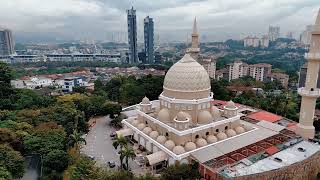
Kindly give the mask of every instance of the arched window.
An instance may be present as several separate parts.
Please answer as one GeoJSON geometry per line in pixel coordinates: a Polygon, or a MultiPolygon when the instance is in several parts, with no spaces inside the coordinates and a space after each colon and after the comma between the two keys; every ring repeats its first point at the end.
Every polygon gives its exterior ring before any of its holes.
{"type": "Polygon", "coordinates": [[[168,136],[170,135],[166,132],[165,136],[169,137],[168,136]]]}
{"type": "Polygon", "coordinates": [[[216,132],[219,133],[219,129],[216,129],[216,132]]]}
{"type": "Polygon", "coordinates": [[[225,130],[229,129],[228,128],[228,126],[225,126],[225,130]]]}
{"type": "Polygon", "coordinates": [[[148,124],[147,120],[146,122],[145,120],[145,124],[148,124]]]}
{"type": "Polygon", "coordinates": [[[199,138],[199,135],[196,135],[195,137],[196,139],[199,138]]]}
{"type": "Polygon", "coordinates": [[[209,132],[206,132],[206,136],[210,135],[209,134],[209,132]]]}

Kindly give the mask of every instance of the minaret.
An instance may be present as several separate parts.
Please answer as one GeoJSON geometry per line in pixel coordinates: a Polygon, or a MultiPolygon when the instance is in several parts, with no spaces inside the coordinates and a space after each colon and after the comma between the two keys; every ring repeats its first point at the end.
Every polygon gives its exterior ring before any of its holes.
{"type": "Polygon", "coordinates": [[[315,129],[313,125],[315,108],[317,98],[320,96],[320,89],[317,89],[317,85],[318,75],[320,63],[320,10],[319,10],[314,29],[312,33],[311,44],[309,52],[305,56],[308,62],[307,75],[306,80],[305,87],[299,88],[298,92],[302,97],[299,123],[297,127],[296,133],[306,139],[310,139],[314,138],[315,133],[315,129]]]}
{"type": "Polygon", "coordinates": [[[199,45],[199,36],[197,26],[197,21],[195,17],[193,25],[192,38],[191,48],[189,48],[187,49],[187,53],[189,53],[194,59],[198,61],[199,54],[200,50],[199,45]]]}
{"type": "Polygon", "coordinates": [[[192,39],[192,46],[190,47],[195,48],[199,48],[199,36],[197,26],[197,21],[195,17],[193,26],[192,39]]]}

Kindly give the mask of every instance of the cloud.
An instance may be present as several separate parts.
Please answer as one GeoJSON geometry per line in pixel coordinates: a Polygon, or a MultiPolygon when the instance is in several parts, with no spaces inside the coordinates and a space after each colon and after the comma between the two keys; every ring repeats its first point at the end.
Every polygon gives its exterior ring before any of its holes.
{"type": "Polygon", "coordinates": [[[258,35],[265,34],[270,24],[281,26],[281,30],[284,34],[288,31],[292,31],[297,34],[302,31],[305,25],[313,23],[320,4],[320,0],[212,0],[172,0],[168,1],[160,0],[53,0],[4,0],[0,2],[0,26],[4,26],[12,29],[14,33],[26,35],[39,33],[46,34],[50,33],[54,36],[61,36],[71,39],[87,38],[101,40],[108,40],[113,32],[127,32],[126,14],[126,10],[133,5],[137,10],[138,30],[140,38],[142,36],[143,24],[143,18],[148,15],[154,18],[156,34],[159,34],[161,41],[167,41],[175,40],[180,41],[185,41],[190,33],[194,16],[197,16],[201,35],[205,35],[210,40],[223,40],[229,38],[239,38],[245,35],[258,35]]]}

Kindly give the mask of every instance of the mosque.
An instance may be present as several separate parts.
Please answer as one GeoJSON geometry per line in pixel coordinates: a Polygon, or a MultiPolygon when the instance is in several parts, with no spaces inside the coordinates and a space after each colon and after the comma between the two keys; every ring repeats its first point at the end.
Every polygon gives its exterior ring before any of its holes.
{"type": "MultiPolygon", "coordinates": [[[[311,141],[315,133],[310,126],[310,117],[304,114],[299,124],[271,113],[256,109],[229,101],[228,102],[215,100],[211,88],[210,79],[204,67],[196,61],[199,51],[198,44],[198,34],[192,33],[192,47],[188,49],[184,57],[172,66],[168,71],[164,79],[163,92],[159,95],[159,100],[151,101],[146,97],[132,109],[123,112],[129,116],[122,121],[124,128],[116,133],[127,137],[146,150],[146,166],[150,166],[154,174],[163,168],[174,163],[190,163],[195,161],[200,163],[199,171],[204,179],[251,179],[255,178],[262,179],[308,179],[315,176],[320,170],[320,145],[311,141]],[[308,127],[303,123],[307,122],[308,127]]],[[[305,96],[312,97],[302,101],[309,106],[316,95],[314,90],[305,89],[298,91],[305,96]]],[[[320,41],[320,12],[317,21],[319,29],[312,36],[314,44],[319,45],[320,41]]],[[[316,62],[318,68],[320,50],[318,46],[312,52],[318,55],[313,57],[312,62],[316,62]]],[[[317,73],[320,69],[315,69],[313,73],[317,73]]],[[[313,85],[307,85],[309,89],[313,85]]]]}

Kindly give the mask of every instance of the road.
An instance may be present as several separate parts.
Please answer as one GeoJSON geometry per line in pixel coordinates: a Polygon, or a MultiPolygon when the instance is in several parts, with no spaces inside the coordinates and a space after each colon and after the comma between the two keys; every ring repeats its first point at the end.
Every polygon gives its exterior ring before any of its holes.
{"type": "MultiPolygon", "coordinates": [[[[110,137],[110,134],[116,130],[116,129],[110,126],[109,125],[110,119],[107,117],[99,117],[101,118],[96,118],[96,125],[92,127],[88,134],[87,133],[86,140],[87,144],[82,147],[81,152],[86,155],[94,157],[98,165],[101,166],[107,167],[106,161],[107,162],[113,160],[119,167],[120,163],[119,156],[117,152],[112,145],[112,141],[110,137]]],[[[129,160],[129,165],[132,170],[135,174],[140,174],[141,172],[142,174],[141,169],[135,161],[129,160]]]]}

